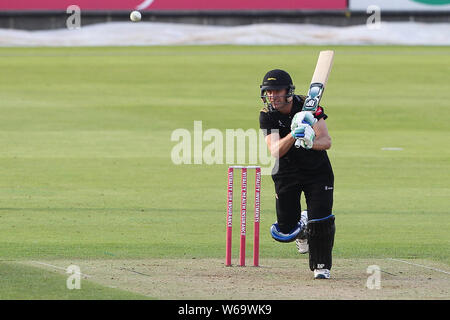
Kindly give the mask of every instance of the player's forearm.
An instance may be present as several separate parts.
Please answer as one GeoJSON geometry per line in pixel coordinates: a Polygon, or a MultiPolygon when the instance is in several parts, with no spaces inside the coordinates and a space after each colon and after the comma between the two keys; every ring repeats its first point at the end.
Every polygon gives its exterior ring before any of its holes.
{"type": "Polygon", "coordinates": [[[323,136],[319,137],[315,137],[317,138],[315,139],[312,147],[313,150],[326,150],[331,148],[331,138],[328,136],[323,136]]]}
{"type": "Polygon", "coordinates": [[[270,151],[273,157],[278,158],[280,158],[284,156],[289,150],[292,146],[294,144],[295,140],[291,134],[288,134],[288,135],[281,139],[271,145],[271,147],[270,151]]]}

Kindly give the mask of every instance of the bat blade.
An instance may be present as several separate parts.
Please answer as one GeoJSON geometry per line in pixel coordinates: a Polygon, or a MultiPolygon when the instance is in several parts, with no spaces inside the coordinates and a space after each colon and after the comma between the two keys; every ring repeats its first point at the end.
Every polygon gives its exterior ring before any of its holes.
{"type": "MultiPolygon", "coordinates": [[[[318,107],[324,91],[332,67],[334,56],[334,51],[330,50],[320,52],[319,56],[313,76],[311,82],[309,90],[303,106],[302,111],[307,111],[315,113],[318,107]]],[[[301,139],[299,139],[295,143],[295,145],[298,149],[301,145],[301,139]]]]}
{"type": "Polygon", "coordinates": [[[325,51],[321,51],[317,62],[315,70],[313,75],[308,93],[303,106],[303,111],[309,111],[314,113],[317,109],[319,105],[320,100],[323,94],[328,78],[331,71],[334,55],[334,51],[329,50],[325,51]]]}
{"type": "Polygon", "coordinates": [[[325,88],[332,67],[334,55],[334,51],[330,50],[326,50],[328,51],[321,51],[318,59],[314,73],[312,78],[311,83],[321,83],[325,88]]]}

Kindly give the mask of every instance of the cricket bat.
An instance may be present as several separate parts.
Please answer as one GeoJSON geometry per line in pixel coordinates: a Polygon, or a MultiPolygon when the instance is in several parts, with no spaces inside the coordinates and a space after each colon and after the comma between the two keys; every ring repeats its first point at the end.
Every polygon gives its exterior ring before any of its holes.
{"type": "MultiPolygon", "coordinates": [[[[306,99],[305,99],[302,111],[307,111],[315,113],[318,107],[324,91],[332,66],[334,54],[334,51],[330,50],[325,51],[321,51],[319,56],[306,99]]],[[[298,139],[295,143],[296,148],[300,148],[301,144],[301,139],[298,139]]]]}

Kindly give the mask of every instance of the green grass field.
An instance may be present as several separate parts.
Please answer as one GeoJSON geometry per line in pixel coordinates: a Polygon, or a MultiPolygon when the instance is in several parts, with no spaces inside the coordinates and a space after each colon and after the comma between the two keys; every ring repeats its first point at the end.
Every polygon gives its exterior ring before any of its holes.
{"type": "MultiPolygon", "coordinates": [[[[169,139],[176,128],[184,128],[192,132],[194,121],[202,121],[203,129],[215,128],[221,130],[259,128],[258,117],[262,106],[259,96],[259,83],[268,69],[281,68],[291,72],[298,93],[304,93],[308,87],[320,47],[286,46],[279,47],[231,46],[206,47],[64,48],[0,48],[0,259],[16,261],[70,259],[225,258],[226,165],[174,165],[171,159],[171,151],[176,143],[169,139]]],[[[322,103],[329,117],[327,124],[334,143],[329,153],[335,172],[335,203],[336,227],[335,258],[418,258],[449,264],[450,132],[450,47],[370,47],[332,47],[336,52],[334,65],[322,103]],[[385,151],[386,147],[402,148],[402,151],[385,151]]],[[[273,242],[268,231],[275,219],[273,182],[269,176],[263,176],[262,195],[261,257],[294,259],[298,256],[292,247],[273,242]]],[[[0,286],[0,299],[37,298],[25,286],[13,285],[21,281],[22,270],[0,261],[0,269],[10,285],[0,286]]],[[[85,298],[136,298],[136,296],[94,289],[85,298]]],[[[54,286],[45,286],[40,293],[41,298],[78,298],[74,296],[55,294],[54,286]]],[[[37,286],[43,277],[29,270],[26,281],[37,286]]],[[[234,254],[237,258],[237,224],[235,224],[234,254]]],[[[247,252],[250,257],[252,242],[249,238],[247,252]]]]}

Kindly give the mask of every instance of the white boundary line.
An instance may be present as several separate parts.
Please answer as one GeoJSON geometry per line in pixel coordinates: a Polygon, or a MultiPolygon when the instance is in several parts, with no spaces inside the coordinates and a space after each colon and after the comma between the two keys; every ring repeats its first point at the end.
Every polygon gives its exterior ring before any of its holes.
{"type": "Polygon", "coordinates": [[[450,275],[450,272],[439,269],[426,266],[409,262],[397,259],[389,258],[387,258],[387,260],[391,260],[404,263],[407,264],[416,266],[421,267],[432,270],[446,274],[450,275]]]}
{"type": "MultiPolygon", "coordinates": [[[[54,268],[60,270],[65,270],[63,271],[67,272],[67,268],[60,267],[53,265],[37,261],[30,261],[30,262],[46,266],[54,268]]],[[[92,277],[92,276],[82,273],[80,273],[80,276],[91,277],[92,277]]]]}

